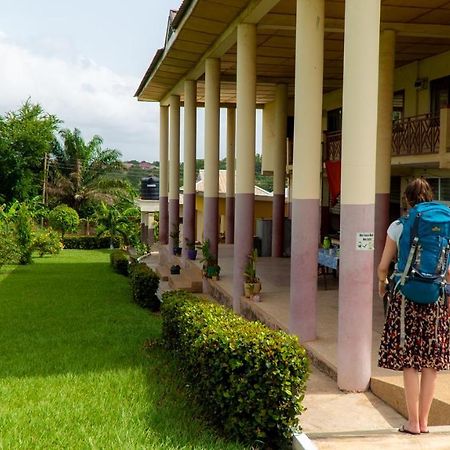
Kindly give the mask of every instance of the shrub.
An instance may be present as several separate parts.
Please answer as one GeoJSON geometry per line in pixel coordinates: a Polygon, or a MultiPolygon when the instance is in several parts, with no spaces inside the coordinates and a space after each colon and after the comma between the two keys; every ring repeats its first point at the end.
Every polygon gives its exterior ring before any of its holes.
{"type": "Polygon", "coordinates": [[[160,301],[156,294],[159,286],[159,276],[150,268],[144,263],[135,263],[131,265],[129,269],[130,279],[134,301],[139,305],[145,308],[148,308],[153,311],[158,311],[160,308],[160,301]]]}
{"type": "Polygon", "coordinates": [[[128,274],[129,259],[127,253],[122,250],[118,249],[111,252],[110,257],[110,262],[112,267],[114,271],[120,274],[127,276],[128,274]]]}
{"type": "Polygon", "coordinates": [[[251,446],[258,442],[265,448],[282,448],[291,445],[292,433],[291,428],[298,425],[298,415],[303,411],[302,402],[309,372],[309,364],[305,349],[300,346],[297,338],[280,331],[271,330],[259,322],[250,322],[219,305],[213,304],[182,291],[170,292],[164,294],[161,310],[163,318],[163,338],[167,346],[175,352],[179,358],[194,393],[205,408],[205,412],[228,436],[236,438],[251,446]]]}
{"type": "Polygon", "coordinates": [[[72,208],[64,204],[61,204],[56,207],[50,212],[48,217],[50,226],[55,229],[61,232],[61,236],[63,239],[66,232],[73,232],[77,230],[79,225],[79,217],[77,212],[72,208]]]}
{"type": "MultiPolygon", "coordinates": [[[[89,250],[96,249],[105,249],[110,247],[110,237],[82,236],[71,236],[69,237],[64,237],[63,242],[64,248],[71,249],[89,250]]],[[[114,239],[113,242],[115,247],[120,247],[121,243],[119,239],[114,239]]]]}
{"type": "Polygon", "coordinates": [[[21,253],[15,235],[11,232],[6,230],[0,222],[0,269],[3,265],[10,264],[16,264],[20,261],[21,253]]]}
{"type": "Polygon", "coordinates": [[[60,237],[58,233],[49,229],[45,230],[43,229],[34,234],[32,242],[32,251],[36,251],[41,258],[46,254],[57,254],[61,251],[62,245],[60,241],[60,237]]]}
{"type": "Polygon", "coordinates": [[[20,253],[19,263],[23,265],[28,264],[32,262],[32,223],[30,213],[26,205],[23,202],[19,207],[17,211],[15,219],[16,231],[16,235],[17,243],[20,253]]]}

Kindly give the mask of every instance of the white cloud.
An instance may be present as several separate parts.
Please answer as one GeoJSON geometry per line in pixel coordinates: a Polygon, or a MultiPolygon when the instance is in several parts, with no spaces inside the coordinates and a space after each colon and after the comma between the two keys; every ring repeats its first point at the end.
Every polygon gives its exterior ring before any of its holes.
{"type": "MultiPolygon", "coordinates": [[[[96,133],[103,137],[105,146],[117,148],[121,151],[125,159],[139,159],[154,160],[159,159],[158,139],[159,127],[159,109],[157,104],[139,103],[133,96],[140,80],[135,77],[123,76],[84,57],[74,57],[68,53],[65,59],[62,51],[52,52],[34,52],[29,48],[11,41],[0,31],[0,88],[2,93],[0,97],[0,114],[16,109],[30,96],[31,101],[40,103],[47,112],[57,115],[64,122],[64,126],[70,128],[78,127],[87,140],[96,133]]],[[[55,42],[53,47],[61,51],[65,48],[64,43],[59,44],[55,42]]]]}

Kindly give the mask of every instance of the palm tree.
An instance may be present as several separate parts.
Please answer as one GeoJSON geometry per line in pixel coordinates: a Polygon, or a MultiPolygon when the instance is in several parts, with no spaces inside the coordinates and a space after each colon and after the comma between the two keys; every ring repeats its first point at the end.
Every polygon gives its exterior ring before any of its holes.
{"type": "Polygon", "coordinates": [[[110,206],[102,202],[101,202],[96,211],[97,235],[99,237],[106,234],[110,236],[110,248],[113,249],[113,242],[115,238],[122,238],[125,244],[129,244],[136,240],[136,236],[138,229],[137,225],[139,222],[140,213],[138,208],[129,204],[125,209],[123,204],[119,204],[110,206]]]}
{"type": "Polygon", "coordinates": [[[82,217],[86,215],[86,208],[90,205],[103,201],[110,204],[117,198],[130,193],[130,184],[124,179],[123,170],[123,165],[120,160],[121,154],[117,149],[102,149],[103,139],[96,135],[88,142],[84,141],[79,130],[75,128],[74,131],[65,128],[59,132],[60,140],[55,140],[50,161],[49,190],[50,197],[60,203],[64,203],[75,209],[82,217]]]}

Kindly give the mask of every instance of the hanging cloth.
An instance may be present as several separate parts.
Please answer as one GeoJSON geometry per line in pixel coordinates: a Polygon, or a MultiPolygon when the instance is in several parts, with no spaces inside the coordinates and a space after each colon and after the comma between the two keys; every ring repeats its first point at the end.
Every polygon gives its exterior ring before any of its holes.
{"type": "Polygon", "coordinates": [[[334,161],[330,160],[325,162],[326,170],[327,174],[330,193],[331,205],[334,206],[340,193],[341,183],[341,161],[334,161]]]}

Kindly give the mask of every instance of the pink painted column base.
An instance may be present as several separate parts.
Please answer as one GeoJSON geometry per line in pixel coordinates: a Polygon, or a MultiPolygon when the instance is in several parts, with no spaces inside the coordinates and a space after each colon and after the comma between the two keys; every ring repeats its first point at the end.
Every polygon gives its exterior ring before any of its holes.
{"type": "Polygon", "coordinates": [[[375,239],[374,262],[374,296],[378,296],[377,289],[378,277],[377,272],[377,268],[381,259],[382,254],[386,238],[386,234],[389,223],[390,194],[386,193],[382,194],[380,193],[375,195],[375,239]]]}
{"type": "Polygon", "coordinates": [[[320,203],[318,199],[292,199],[292,229],[291,252],[290,305],[289,330],[300,338],[301,342],[316,340],[316,320],[317,276],[318,272],[317,265],[320,219],[320,203]]]}
{"type": "Polygon", "coordinates": [[[284,227],[285,202],[285,198],[284,194],[274,194],[273,197],[272,227],[272,257],[279,257],[283,256],[284,227]]]}
{"type": "Polygon", "coordinates": [[[253,249],[254,215],[254,194],[236,194],[235,225],[235,230],[233,280],[233,310],[238,313],[240,312],[240,303],[243,292],[243,288],[244,278],[243,274],[247,261],[247,257],[253,249]]]}
{"type": "Polygon", "coordinates": [[[218,257],[218,248],[219,228],[218,223],[219,219],[218,212],[218,204],[219,200],[218,197],[204,197],[204,240],[209,239],[210,243],[210,247],[212,254],[218,257]]]}
{"type": "Polygon", "coordinates": [[[225,242],[228,244],[234,244],[234,236],[235,214],[235,197],[226,197],[226,225],[225,242]]]}
{"type": "Polygon", "coordinates": [[[188,194],[183,194],[183,233],[185,241],[182,246],[186,248],[186,240],[190,242],[195,242],[195,234],[196,226],[195,215],[196,193],[192,193],[188,194]]]}
{"type": "MultiPolygon", "coordinates": [[[[169,202],[169,248],[172,249],[175,247],[174,238],[170,237],[170,233],[171,233],[175,230],[179,230],[179,200],[177,199],[170,199],[169,202]]],[[[181,246],[181,241],[180,244],[181,246]]]]}
{"type": "Polygon", "coordinates": [[[168,233],[169,225],[168,200],[168,197],[160,197],[159,216],[159,242],[162,244],[167,245],[168,243],[169,231],[168,233]]]}
{"type": "Polygon", "coordinates": [[[373,280],[373,264],[374,254],[371,250],[356,250],[356,240],[358,232],[373,232],[375,206],[371,204],[367,205],[351,205],[343,204],[341,208],[341,220],[339,290],[338,360],[338,385],[341,390],[362,392],[368,389],[371,375],[372,329],[373,280]]]}

